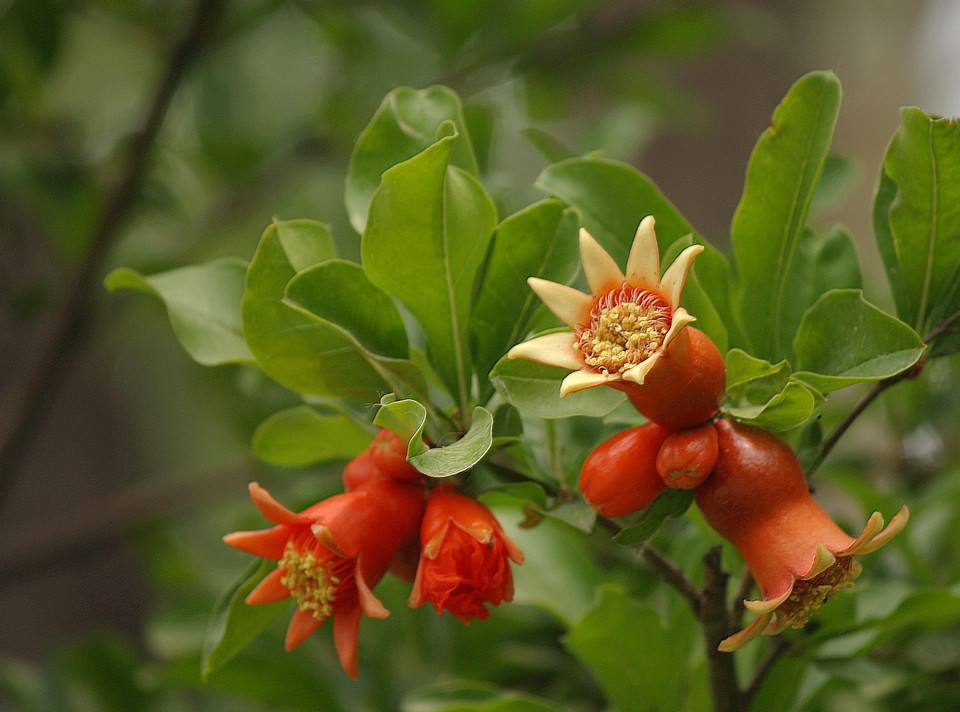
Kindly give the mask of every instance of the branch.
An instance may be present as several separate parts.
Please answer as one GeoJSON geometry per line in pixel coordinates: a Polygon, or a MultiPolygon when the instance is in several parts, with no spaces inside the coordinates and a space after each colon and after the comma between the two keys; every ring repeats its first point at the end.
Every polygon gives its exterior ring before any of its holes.
{"type": "Polygon", "coordinates": [[[695,616],[700,617],[703,609],[703,596],[694,584],[689,580],[681,569],[651,545],[643,545],[641,549],[641,555],[660,575],[662,579],[680,593],[688,601],[695,616]]]}
{"type": "Polygon", "coordinates": [[[734,655],[718,651],[718,645],[729,633],[732,626],[728,616],[726,590],[729,576],[721,567],[722,548],[718,545],[710,549],[704,557],[704,584],[700,619],[702,626],[714,707],[714,712],[735,712],[742,709],[739,686],[737,679],[734,655]]]}
{"type": "Polygon", "coordinates": [[[35,361],[35,365],[21,388],[21,395],[0,441],[0,507],[12,487],[15,469],[27,451],[47,410],[79,350],[78,346],[89,326],[94,306],[92,294],[99,280],[104,261],[140,194],[156,138],[177,89],[188,71],[211,41],[214,27],[221,13],[224,0],[199,0],[189,30],[172,52],[167,68],[153,95],[142,127],[132,139],[126,161],[116,183],[103,202],[102,208],[88,241],[89,248],[56,317],[49,340],[35,361]]]}
{"type": "Polygon", "coordinates": [[[753,677],[744,692],[742,698],[744,708],[748,708],[751,702],[769,673],[780,658],[790,650],[791,646],[789,642],[781,636],[779,636],[773,639],[770,649],[758,666],[753,677]]]}

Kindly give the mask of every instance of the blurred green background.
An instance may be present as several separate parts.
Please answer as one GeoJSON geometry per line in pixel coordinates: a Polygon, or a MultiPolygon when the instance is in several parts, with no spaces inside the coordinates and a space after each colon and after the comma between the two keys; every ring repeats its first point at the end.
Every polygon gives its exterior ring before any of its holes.
{"type": "MultiPolygon", "coordinates": [[[[343,207],[343,182],[353,141],[390,88],[444,83],[461,92],[489,191],[503,217],[541,196],[532,183],[546,162],[535,144],[545,131],[579,153],[595,150],[641,167],[711,242],[724,249],[750,151],[787,86],[808,69],[833,68],[846,91],[833,148],[845,161],[828,199],[815,206],[814,227],[842,222],[856,235],[868,299],[892,304],[872,235],[870,212],[878,168],[903,104],[946,115],[960,114],[960,4],[942,1],[666,2],[559,0],[344,2],[229,1],[209,46],[180,85],[159,135],[143,190],[106,263],[151,272],[223,255],[249,257],[270,218],[314,217],[331,225],[342,255],[356,258],[360,244],[343,207]]],[[[501,686],[550,698],[567,710],[607,709],[601,684],[560,641],[567,625],[591,607],[596,586],[609,582],[655,602],[668,621],[669,650],[678,656],[701,645],[689,614],[628,553],[555,522],[516,535],[530,562],[518,573],[518,602],[467,628],[427,610],[407,611],[404,586],[391,579],[380,588],[392,618],[362,626],[362,680],[353,683],[339,672],[327,630],[293,654],[282,653],[282,624],[203,684],[198,664],[207,618],[219,593],[245,568],[247,558],[219,543],[223,532],[259,524],[245,498],[245,481],[258,478],[292,503],[336,491],[340,466],[303,471],[271,470],[253,462],[248,443],[255,424],[293,398],[248,368],[203,369],[179,350],[159,303],[129,295],[110,297],[98,289],[89,332],[76,348],[0,513],[0,709],[35,710],[455,709],[416,689],[440,683],[501,686]]],[[[0,425],[10,423],[23,379],[44,343],[110,186],[175,42],[191,21],[192,3],[154,0],[0,0],[0,425]]],[[[903,541],[869,561],[861,588],[829,605],[803,654],[783,659],[755,704],[755,709],[873,710],[915,705],[929,711],[960,707],[960,458],[957,365],[955,357],[934,362],[923,379],[898,386],[857,423],[818,476],[818,499],[851,531],[876,507],[889,514],[906,501],[915,517],[903,541]]],[[[697,520],[659,533],[657,544],[694,572],[711,540],[697,520]]],[[[656,674],[657,632],[650,630],[648,646],[611,639],[636,659],[637,674],[656,674]]],[[[680,697],[685,710],[707,709],[702,668],[680,697]]],[[[572,434],[563,451],[574,470],[590,441],[572,434]]],[[[832,398],[825,424],[841,419],[859,394],[832,398]]],[[[518,709],[541,709],[517,697],[518,709]]],[[[761,658],[761,644],[743,658],[761,658]]]]}

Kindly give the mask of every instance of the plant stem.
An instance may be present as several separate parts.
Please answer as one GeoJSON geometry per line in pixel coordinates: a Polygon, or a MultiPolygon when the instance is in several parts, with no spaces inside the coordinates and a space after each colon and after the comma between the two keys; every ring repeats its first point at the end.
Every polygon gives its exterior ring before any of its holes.
{"type": "Polygon", "coordinates": [[[729,633],[732,626],[728,614],[726,591],[729,576],[721,567],[722,548],[718,545],[710,549],[704,557],[704,585],[701,597],[701,608],[699,618],[702,625],[705,650],[708,662],[714,712],[735,712],[743,708],[741,704],[741,695],[737,679],[734,656],[718,650],[718,645],[729,633]]]}
{"type": "Polygon", "coordinates": [[[786,653],[790,650],[790,644],[784,637],[778,637],[773,640],[770,650],[758,666],[752,679],[743,693],[742,698],[743,707],[747,708],[756,694],[763,682],[778,660],[786,653]]]}

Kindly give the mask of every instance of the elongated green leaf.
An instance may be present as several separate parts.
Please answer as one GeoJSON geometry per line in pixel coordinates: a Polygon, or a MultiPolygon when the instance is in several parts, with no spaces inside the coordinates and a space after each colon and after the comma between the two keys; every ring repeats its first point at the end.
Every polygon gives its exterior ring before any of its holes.
{"type": "Polygon", "coordinates": [[[246,263],[238,259],[226,258],[199,265],[180,268],[149,276],[144,276],[130,268],[120,268],[111,272],[104,281],[105,287],[112,292],[122,289],[134,289],[156,296],[164,302],[174,332],[181,345],[196,362],[209,366],[241,362],[253,362],[253,357],[243,339],[241,324],[241,304],[246,263]]]}
{"type": "Polygon", "coordinates": [[[656,612],[646,604],[627,596],[622,587],[613,585],[601,586],[596,606],[564,637],[564,645],[587,666],[602,686],[611,705],[621,712],[651,710],[674,710],[678,708],[685,667],[680,661],[685,644],[665,626],[656,612]]]}
{"type": "Polygon", "coordinates": [[[363,451],[370,444],[371,436],[367,431],[352,420],[342,415],[323,415],[308,406],[298,406],[271,415],[255,430],[252,441],[252,448],[257,457],[268,463],[286,467],[299,467],[326,460],[351,458],[363,451]]]}
{"type": "Polygon", "coordinates": [[[860,290],[833,290],[821,297],[806,313],[796,336],[795,345],[799,372],[795,375],[821,392],[826,393],[862,382],[882,380],[908,369],[918,361],[924,352],[924,345],[918,334],[906,324],[865,301],[860,290]]]}
{"type": "Polygon", "coordinates": [[[814,211],[833,209],[842,203],[859,177],[859,167],[849,158],[836,154],[829,154],[825,161],[822,174],[815,193],[812,206],[814,211]]]}
{"type": "Polygon", "coordinates": [[[244,336],[258,363],[266,373],[286,387],[298,393],[349,398],[363,402],[376,402],[381,394],[390,390],[390,386],[359,352],[356,343],[341,330],[295,309],[283,301],[287,284],[296,273],[335,256],[332,238],[324,225],[311,220],[277,221],[266,229],[248,269],[243,301],[244,336]]]}
{"type": "Polygon", "coordinates": [[[835,289],[861,289],[862,279],[854,238],[844,226],[838,224],[831,227],[818,243],[813,272],[813,296],[811,303],[828,291],[835,289]]]}
{"type": "Polygon", "coordinates": [[[366,226],[368,210],[383,173],[393,166],[409,159],[433,144],[438,127],[445,121],[452,121],[465,139],[453,148],[450,163],[476,175],[478,170],[460,100],[456,93],[444,86],[434,86],[422,90],[400,87],[387,94],[371,121],[359,136],[350,159],[345,190],[345,201],[351,224],[358,233],[363,233],[366,226]]]}
{"type": "Polygon", "coordinates": [[[764,132],[751,155],[743,193],[732,223],[732,243],[742,290],[741,315],[751,354],[776,360],[788,354],[792,336],[784,327],[783,320],[789,274],[805,227],[807,216],[828,152],[840,102],[840,84],[831,72],[811,72],[797,81],[774,112],[771,127],[764,132]]]}
{"type": "Polygon", "coordinates": [[[372,282],[404,303],[417,319],[427,335],[431,360],[452,394],[459,394],[462,407],[469,393],[471,378],[471,360],[469,337],[470,306],[477,272],[484,259],[496,220],[495,208],[480,184],[466,172],[449,165],[452,151],[460,138],[454,135],[444,137],[415,157],[388,170],[372,202],[361,248],[364,267],[372,282]]]}
{"type": "Polygon", "coordinates": [[[543,200],[503,220],[497,228],[484,276],[472,314],[470,326],[477,375],[483,380],[503,354],[524,336],[529,319],[541,303],[527,284],[527,277],[537,277],[563,283],[572,279],[578,267],[578,220],[574,212],[555,200],[543,200]]]}
{"type": "Polygon", "coordinates": [[[694,490],[674,489],[665,489],[644,511],[636,521],[619,532],[614,538],[617,543],[626,546],[634,546],[645,541],[655,534],[662,524],[667,518],[679,516],[686,512],[693,500],[694,490]]]}
{"type": "Polygon", "coordinates": [[[550,419],[564,418],[576,416],[602,417],[612,411],[625,399],[624,395],[610,388],[600,387],[585,390],[560,398],[560,383],[569,371],[521,359],[510,359],[503,357],[490,374],[491,382],[504,399],[526,415],[550,419]]]}
{"type": "Polygon", "coordinates": [[[901,110],[901,125],[889,146],[875,204],[874,217],[878,243],[895,293],[899,316],[922,334],[933,325],[929,321],[930,313],[948,297],[960,257],[960,123],[955,119],[933,118],[917,108],[908,107],[901,110]]]}
{"type": "Polygon", "coordinates": [[[547,700],[524,693],[498,689],[488,685],[472,682],[448,682],[414,691],[406,696],[401,706],[401,712],[564,712],[562,708],[547,700]]]}
{"type": "Polygon", "coordinates": [[[288,606],[286,602],[252,606],[243,602],[247,596],[277,564],[267,560],[260,560],[252,563],[237,582],[227,590],[214,607],[205,637],[202,659],[202,674],[205,678],[222,667],[266,629],[288,606]]]}

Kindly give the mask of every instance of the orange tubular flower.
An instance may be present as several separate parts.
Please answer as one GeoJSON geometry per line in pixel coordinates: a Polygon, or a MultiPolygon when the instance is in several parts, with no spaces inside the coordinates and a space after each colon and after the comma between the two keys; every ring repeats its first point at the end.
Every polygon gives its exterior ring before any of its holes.
{"type": "Polygon", "coordinates": [[[802,468],[788,445],[768,432],[721,419],[716,425],[719,443],[719,458],[713,473],[697,491],[697,502],[708,522],[740,550],[761,590],[762,600],[745,601],[746,608],[758,615],[749,626],[721,642],[719,650],[733,651],[762,633],[775,634],[787,627],[803,627],[809,619],[836,591],[851,587],[862,567],[853,557],[870,553],[882,547],[904,528],[910,514],[905,506],[892,519],[885,530],[882,515],[873,512],[859,537],[854,538],[844,533],[810,496],[802,468]]]}
{"type": "Polygon", "coordinates": [[[498,605],[513,598],[513,579],[508,559],[519,565],[524,561],[523,553],[507,537],[491,511],[476,499],[458,493],[452,485],[442,485],[431,492],[420,532],[423,549],[409,601],[411,607],[418,607],[427,601],[433,604],[440,615],[446,608],[463,623],[470,623],[474,618],[485,619],[490,615],[484,604],[498,605]]]}
{"type": "Polygon", "coordinates": [[[685,328],[696,319],[680,306],[681,294],[694,260],[705,249],[700,244],[687,247],[661,277],[653,216],[642,219],[628,258],[626,274],[584,228],[580,232],[581,262],[592,294],[585,294],[567,286],[536,278],[527,281],[547,307],[572,330],[544,335],[514,346],[507,355],[511,358],[524,358],[574,371],[561,383],[561,396],[600,385],[610,385],[626,392],[640,412],[650,419],[676,429],[701,423],[715,415],[723,393],[726,375],[721,354],[703,333],[685,328]]]}
{"type": "Polygon", "coordinates": [[[373,618],[385,618],[389,613],[371,590],[384,575],[397,551],[415,538],[424,506],[423,488],[387,481],[376,481],[357,491],[334,496],[298,513],[291,512],[255,482],[249,485],[250,497],[262,514],[277,525],[267,530],[235,532],[224,537],[226,543],[253,555],[277,561],[279,566],[246,597],[247,604],[257,605],[293,598],[298,606],[288,627],[285,646],[288,651],[299,645],[330,617],[334,619],[334,639],[341,665],[352,678],[358,676],[357,639],[361,612],[373,618]]]}

